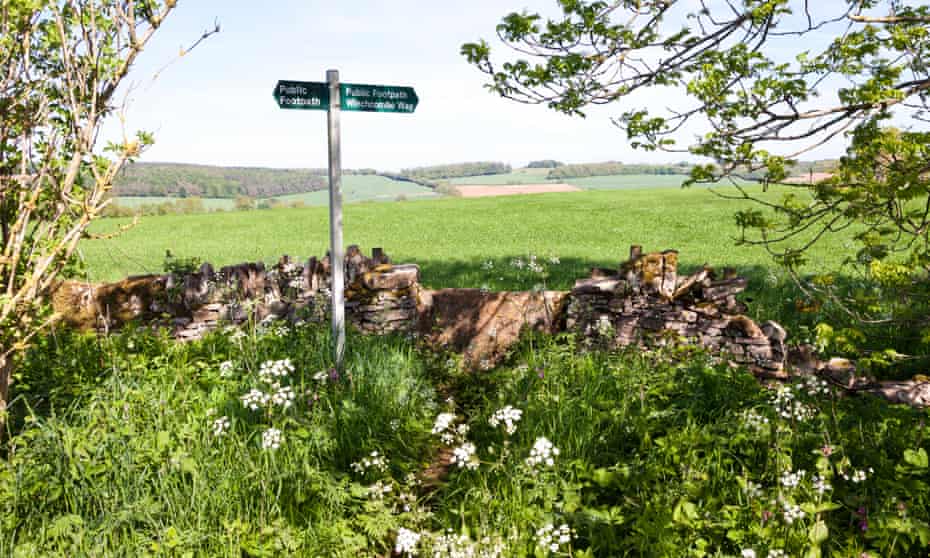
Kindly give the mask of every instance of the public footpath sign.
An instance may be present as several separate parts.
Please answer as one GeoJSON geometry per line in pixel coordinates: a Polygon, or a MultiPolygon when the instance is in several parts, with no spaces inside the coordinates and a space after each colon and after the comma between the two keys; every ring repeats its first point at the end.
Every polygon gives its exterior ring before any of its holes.
{"type": "Polygon", "coordinates": [[[280,108],[311,110],[328,110],[330,102],[329,88],[328,83],[292,81],[280,80],[274,90],[273,95],[280,108]]]}
{"type": "Polygon", "coordinates": [[[281,109],[327,110],[329,158],[330,259],[332,274],[331,282],[332,300],[332,333],[335,366],[341,373],[343,369],[345,344],[344,263],[341,182],[341,144],[340,111],[399,113],[414,113],[419,101],[413,87],[376,85],[340,84],[338,70],[330,70],[326,72],[327,82],[311,82],[279,80],[272,94],[281,109]]]}
{"type": "Polygon", "coordinates": [[[341,109],[347,111],[376,112],[405,113],[414,113],[419,100],[413,88],[409,87],[374,85],[343,84],[341,88],[341,109]]]}

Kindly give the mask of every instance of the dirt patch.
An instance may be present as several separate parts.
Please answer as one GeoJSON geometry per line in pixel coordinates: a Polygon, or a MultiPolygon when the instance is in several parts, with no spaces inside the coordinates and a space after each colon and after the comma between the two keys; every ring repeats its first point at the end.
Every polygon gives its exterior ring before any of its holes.
{"type": "Polygon", "coordinates": [[[823,172],[816,172],[803,175],[790,177],[783,182],[794,184],[815,184],[833,177],[833,173],[823,172]]]}
{"type": "Polygon", "coordinates": [[[470,198],[477,197],[504,196],[522,194],[531,194],[561,192],[573,192],[580,191],[582,189],[568,184],[558,183],[553,184],[547,183],[542,184],[502,185],[478,185],[456,186],[456,189],[462,197],[470,198]]]}

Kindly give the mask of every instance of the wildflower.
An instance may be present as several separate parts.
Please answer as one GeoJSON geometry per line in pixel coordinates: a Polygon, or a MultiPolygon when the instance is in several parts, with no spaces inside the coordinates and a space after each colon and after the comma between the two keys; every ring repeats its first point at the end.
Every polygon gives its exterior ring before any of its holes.
{"type": "Polygon", "coordinates": [[[350,468],[355,472],[362,475],[370,469],[374,469],[383,472],[387,470],[388,459],[381,455],[375,450],[358,462],[350,463],[350,468]]]}
{"type": "Polygon", "coordinates": [[[213,421],[212,429],[214,437],[218,437],[224,435],[229,429],[231,425],[230,419],[226,416],[222,416],[213,421]]]}
{"type": "Polygon", "coordinates": [[[801,383],[796,385],[796,389],[800,391],[805,391],[809,396],[826,395],[830,394],[829,384],[825,381],[814,376],[811,376],[804,379],[801,383]]]}
{"type": "Polygon", "coordinates": [[[438,434],[447,430],[456,417],[456,415],[452,413],[440,413],[436,418],[432,432],[434,434],[438,434]]]}
{"type": "Polygon", "coordinates": [[[813,478],[813,487],[818,494],[822,495],[826,492],[832,490],[832,486],[828,483],[826,479],[816,474],[813,478]]]}
{"type": "Polygon", "coordinates": [[[482,264],[481,268],[484,270],[493,270],[494,266],[494,262],[491,260],[487,260],[482,264]]]}
{"type": "Polygon", "coordinates": [[[519,422],[522,416],[522,410],[520,410],[508,405],[494,412],[488,421],[491,427],[496,427],[503,423],[507,435],[513,435],[516,430],[516,423],[519,422]]]}
{"type": "Polygon", "coordinates": [[[785,419],[791,420],[802,421],[811,418],[815,415],[815,410],[811,407],[797,400],[795,395],[789,386],[781,386],[775,393],[773,400],[773,405],[777,415],[785,419]]]}
{"type": "Polygon", "coordinates": [[[451,464],[459,467],[460,468],[467,468],[472,470],[477,469],[479,462],[475,455],[476,451],[474,443],[466,442],[453,450],[453,455],[451,459],[451,464]]]}
{"type": "Polygon", "coordinates": [[[295,394],[290,386],[285,386],[277,389],[275,393],[271,395],[271,401],[273,404],[281,406],[286,409],[291,407],[295,398],[295,394]]]}
{"type": "Polygon", "coordinates": [[[283,441],[283,433],[278,429],[272,427],[265,431],[262,436],[262,449],[269,449],[278,450],[283,441]]]}
{"type": "Polygon", "coordinates": [[[257,389],[253,388],[246,394],[241,397],[240,398],[245,407],[253,411],[259,410],[269,402],[271,396],[257,389]]]}
{"type": "Polygon", "coordinates": [[[781,549],[770,549],[767,554],[767,558],[787,558],[787,555],[785,551],[781,549]]]}
{"type": "Polygon", "coordinates": [[[551,256],[548,260],[550,264],[557,265],[558,265],[562,262],[560,262],[560,258],[557,256],[551,256]]]}
{"type": "Polygon", "coordinates": [[[750,549],[743,549],[741,552],[741,556],[744,558],[756,558],[757,555],[753,549],[749,548],[750,549]]]}
{"type": "Polygon", "coordinates": [[[404,512],[410,512],[413,506],[416,502],[416,496],[411,492],[402,492],[399,496],[400,501],[404,512]]]}
{"type": "Polygon", "coordinates": [[[414,556],[416,555],[416,547],[421,537],[420,534],[402,527],[398,531],[394,550],[396,554],[414,556]]]}
{"type": "Polygon", "coordinates": [[[821,448],[821,452],[824,457],[830,457],[834,451],[833,447],[829,445],[825,445],[821,448]]]}
{"type": "Polygon", "coordinates": [[[743,420],[746,425],[756,431],[764,431],[767,427],[769,423],[769,418],[750,409],[745,411],[743,414],[743,420]]]}
{"type": "Polygon", "coordinates": [[[328,371],[324,370],[315,373],[312,377],[313,380],[322,383],[326,381],[328,377],[328,371]]]}
{"type": "Polygon", "coordinates": [[[550,523],[545,525],[536,531],[536,535],[537,545],[554,553],[559,551],[562,545],[570,543],[574,536],[574,532],[567,524],[563,524],[557,527],[550,523]]]}
{"type": "Polygon", "coordinates": [[[781,484],[787,488],[793,488],[797,487],[800,481],[802,480],[806,473],[803,469],[796,472],[797,473],[788,471],[782,473],[781,480],[781,484]]]}
{"type": "Polygon", "coordinates": [[[380,480],[371,485],[368,489],[370,498],[377,500],[382,500],[384,496],[392,491],[392,487],[390,483],[384,482],[380,480]]]}
{"type": "Polygon", "coordinates": [[[755,483],[751,481],[746,481],[744,492],[749,499],[754,499],[759,498],[762,494],[761,485],[755,483]]]}
{"type": "Polygon", "coordinates": [[[271,361],[271,360],[263,362],[261,365],[259,373],[261,380],[267,383],[272,383],[277,379],[286,376],[295,370],[289,358],[284,360],[271,361]]]}
{"type": "Polygon", "coordinates": [[[523,260],[519,258],[516,258],[511,261],[511,266],[517,269],[523,270],[525,264],[524,264],[523,260]]]}
{"type": "Polygon", "coordinates": [[[219,364],[221,365],[219,367],[220,373],[220,377],[225,378],[231,377],[233,373],[234,369],[234,364],[231,360],[227,360],[219,364]]]}
{"type": "Polygon", "coordinates": [[[803,519],[806,515],[804,511],[797,505],[791,504],[786,501],[783,505],[783,515],[786,523],[790,525],[795,521],[799,519],[803,519]]]}
{"type": "Polygon", "coordinates": [[[526,463],[531,467],[535,467],[542,464],[549,467],[554,466],[554,457],[559,455],[559,449],[552,444],[546,437],[541,437],[536,439],[533,448],[531,449],[530,456],[526,459],[526,463]]]}

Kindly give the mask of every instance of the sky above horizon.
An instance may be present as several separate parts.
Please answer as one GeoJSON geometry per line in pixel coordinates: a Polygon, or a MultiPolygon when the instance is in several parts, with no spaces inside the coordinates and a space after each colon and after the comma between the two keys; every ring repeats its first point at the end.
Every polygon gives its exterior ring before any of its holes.
{"type": "MultiPolygon", "coordinates": [[[[124,128],[154,132],[157,142],[139,160],[235,166],[322,168],[327,164],[325,111],[279,110],[271,95],[277,80],[325,81],[326,69],[338,69],[343,82],[414,86],[421,102],[414,114],[342,113],[342,167],[385,170],[464,161],[502,161],[519,167],[535,159],[556,159],[568,162],[620,161],[627,163],[661,163],[686,159],[683,155],[643,152],[630,147],[623,132],[609,121],[623,110],[619,106],[595,107],[586,118],[564,116],[543,106],[526,106],[499,97],[484,89],[485,77],[460,55],[461,44],[486,38],[495,47],[495,26],[505,14],[523,9],[552,12],[555,0],[472,0],[462,3],[415,0],[357,0],[334,2],[280,0],[262,5],[241,0],[182,0],[143,52],[129,77],[133,85],[124,128]],[[178,59],[180,49],[190,44],[217,19],[222,29],[190,53],[178,59]]],[[[120,123],[113,118],[104,129],[102,140],[120,138],[120,123]]],[[[662,109],[674,100],[652,91],[651,105],[662,109]]],[[[817,153],[823,157],[840,155],[836,147],[817,153]]]]}

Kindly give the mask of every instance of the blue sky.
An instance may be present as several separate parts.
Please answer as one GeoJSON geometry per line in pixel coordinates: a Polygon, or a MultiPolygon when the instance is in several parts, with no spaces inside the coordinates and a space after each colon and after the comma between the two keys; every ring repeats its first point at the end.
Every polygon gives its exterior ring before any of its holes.
{"type": "MultiPolygon", "coordinates": [[[[343,167],[350,168],[372,167],[383,170],[460,161],[493,160],[519,165],[534,159],[555,158],[569,162],[616,160],[627,162],[677,161],[683,157],[635,151],[627,145],[624,134],[610,123],[609,117],[620,112],[619,107],[597,107],[585,119],[568,117],[541,106],[525,106],[495,96],[483,89],[484,77],[458,54],[462,43],[494,37],[494,28],[504,14],[523,9],[551,11],[555,0],[471,0],[462,3],[445,0],[350,0],[310,1],[182,0],[140,58],[130,77],[134,85],[125,128],[154,131],[157,143],[140,160],[247,166],[290,167],[326,167],[325,112],[280,110],[270,96],[277,79],[324,81],[326,69],[338,69],[345,82],[414,86],[421,100],[414,115],[358,113],[343,114],[343,167]],[[153,82],[152,76],[217,19],[223,30],[163,70],[153,82]]],[[[114,121],[105,128],[104,139],[118,137],[119,125],[114,121]]],[[[656,106],[667,100],[652,92],[656,106]]]]}

